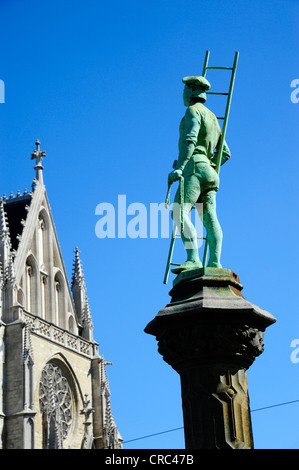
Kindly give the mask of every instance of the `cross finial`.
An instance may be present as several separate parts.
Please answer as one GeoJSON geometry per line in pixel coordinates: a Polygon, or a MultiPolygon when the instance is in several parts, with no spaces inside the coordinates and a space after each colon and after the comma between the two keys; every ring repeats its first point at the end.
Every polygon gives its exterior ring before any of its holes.
{"type": "Polygon", "coordinates": [[[34,168],[36,171],[36,179],[42,183],[43,183],[43,178],[42,169],[43,171],[42,161],[43,159],[46,155],[45,151],[41,151],[40,148],[40,143],[38,139],[35,141],[36,148],[32,154],[31,155],[31,159],[36,159],[36,164],[34,168]]]}

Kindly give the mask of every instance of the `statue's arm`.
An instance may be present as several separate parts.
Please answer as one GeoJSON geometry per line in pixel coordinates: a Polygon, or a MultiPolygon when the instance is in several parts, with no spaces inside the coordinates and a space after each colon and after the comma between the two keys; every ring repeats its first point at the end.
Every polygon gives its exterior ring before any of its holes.
{"type": "Polygon", "coordinates": [[[175,169],[169,174],[168,179],[169,183],[172,183],[180,179],[182,175],[185,166],[193,154],[194,150],[196,146],[198,134],[200,126],[200,118],[192,107],[188,107],[186,111],[185,118],[185,128],[184,133],[180,135],[179,144],[179,155],[175,165],[175,169]]]}
{"type": "MultiPolygon", "coordinates": [[[[221,161],[221,165],[223,165],[231,156],[230,150],[226,142],[227,141],[224,141],[223,146],[222,156],[221,161]]],[[[219,140],[215,151],[215,153],[211,161],[213,166],[216,166],[217,162],[218,154],[218,150],[220,142],[220,138],[219,140]]]]}
{"type": "Polygon", "coordinates": [[[191,157],[197,144],[197,140],[200,127],[200,114],[191,106],[187,108],[185,116],[185,130],[184,134],[180,140],[179,155],[177,165],[177,169],[183,170],[188,161],[191,157]]]}

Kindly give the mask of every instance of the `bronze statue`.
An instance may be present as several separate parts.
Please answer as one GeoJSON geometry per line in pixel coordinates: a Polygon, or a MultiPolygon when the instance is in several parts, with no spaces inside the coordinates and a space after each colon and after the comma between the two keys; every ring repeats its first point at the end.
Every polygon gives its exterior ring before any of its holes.
{"type": "MultiPolygon", "coordinates": [[[[183,83],[185,84],[183,96],[184,104],[188,108],[180,124],[179,153],[178,159],[174,165],[174,169],[168,176],[169,185],[182,178],[183,190],[178,189],[174,200],[174,208],[172,215],[175,224],[180,227],[182,217],[183,227],[181,235],[187,254],[186,262],[172,269],[173,273],[178,274],[183,271],[202,267],[198,252],[197,237],[196,231],[189,218],[189,212],[196,203],[202,203],[202,212],[200,209],[201,205],[196,205],[206,231],[209,248],[209,260],[207,266],[221,268],[220,259],[222,244],[222,231],[216,213],[216,196],[219,186],[219,177],[216,171],[217,151],[220,142],[221,130],[217,118],[204,104],[207,98],[206,92],[211,86],[206,78],[199,76],[183,77],[183,83]],[[181,211],[175,209],[182,204],[181,211]],[[180,199],[183,193],[183,201],[180,199]]],[[[230,157],[230,150],[225,142],[223,148],[221,164],[225,163],[230,157]]]]}

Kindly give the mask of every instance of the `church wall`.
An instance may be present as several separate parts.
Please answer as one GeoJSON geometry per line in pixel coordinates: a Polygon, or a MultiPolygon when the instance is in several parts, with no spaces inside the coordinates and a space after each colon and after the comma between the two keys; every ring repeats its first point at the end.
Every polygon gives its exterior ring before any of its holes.
{"type": "MultiPolygon", "coordinates": [[[[83,401],[87,393],[90,402],[89,407],[98,406],[98,401],[92,404],[94,388],[100,389],[99,383],[93,383],[93,379],[98,382],[100,378],[93,374],[92,359],[55,343],[33,332],[31,334],[31,347],[33,363],[32,368],[33,373],[32,378],[25,374],[24,357],[24,338],[23,333],[24,325],[23,321],[17,321],[6,326],[6,353],[5,395],[6,399],[5,408],[6,414],[4,440],[3,448],[10,449],[32,448],[43,449],[43,434],[42,415],[40,411],[40,384],[42,371],[49,362],[58,366],[62,371],[68,382],[71,391],[72,409],[72,419],[67,438],[63,442],[63,448],[80,449],[85,429],[84,423],[85,415],[80,413],[84,406],[83,401]],[[32,388],[33,404],[29,398],[30,393],[29,388],[32,388]],[[31,426],[33,430],[33,436],[31,437],[31,426]],[[32,422],[32,426],[27,425],[32,422]]],[[[98,415],[98,409],[95,414],[98,415]]]]}
{"type": "Polygon", "coordinates": [[[101,361],[98,357],[92,360],[92,367],[94,380],[93,385],[93,395],[95,411],[94,416],[94,436],[96,437],[95,442],[95,448],[102,448],[106,446],[104,435],[105,434],[103,418],[105,415],[105,410],[103,405],[103,401],[102,392],[103,394],[102,385],[103,381],[101,375],[101,369],[100,365],[101,361]]]}
{"type": "Polygon", "coordinates": [[[23,373],[23,353],[22,349],[23,345],[22,335],[23,323],[19,321],[6,326],[6,333],[5,337],[6,347],[5,388],[5,411],[6,415],[5,426],[5,449],[23,449],[23,373]]]}
{"type": "MultiPolygon", "coordinates": [[[[4,383],[4,376],[5,356],[4,333],[5,330],[4,325],[0,325],[0,384],[5,384],[4,383]]],[[[4,405],[4,386],[2,385],[0,388],[0,449],[3,448],[4,430],[4,411],[3,407],[4,405]]]]}

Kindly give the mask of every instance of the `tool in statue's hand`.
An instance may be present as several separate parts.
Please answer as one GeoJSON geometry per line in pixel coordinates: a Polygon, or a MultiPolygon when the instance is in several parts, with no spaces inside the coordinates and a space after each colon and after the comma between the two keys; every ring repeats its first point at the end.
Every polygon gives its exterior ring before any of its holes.
{"type": "MultiPolygon", "coordinates": [[[[184,178],[182,174],[179,177],[179,181],[180,181],[179,185],[180,191],[180,217],[181,233],[182,235],[184,228],[183,210],[184,198],[184,178]]],[[[165,208],[169,208],[171,186],[174,181],[169,180],[168,178],[168,189],[166,198],[165,203],[165,208]]]]}
{"type": "MultiPolygon", "coordinates": [[[[168,178],[168,189],[166,198],[165,202],[165,206],[167,210],[169,208],[170,194],[171,186],[174,181],[169,178],[169,175],[168,178]]],[[[172,167],[174,169],[176,169],[178,160],[174,160],[172,167]]]]}
{"type": "Polygon", "coordinates": [[[168,189],[166,198],[165,203],[165,208],[167,209],[169,208],[170,196],[171,184],[173,183],[168,182],[168,189]]]}

